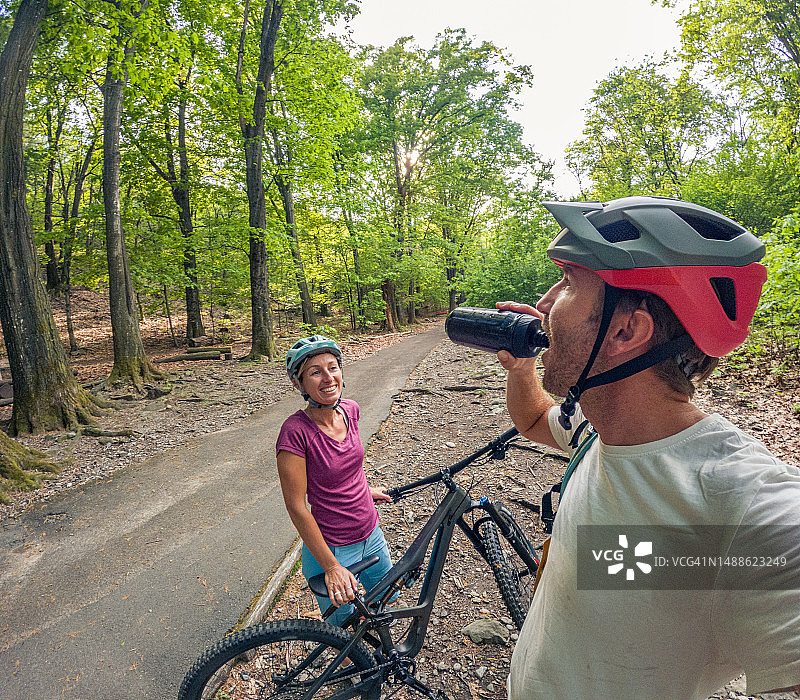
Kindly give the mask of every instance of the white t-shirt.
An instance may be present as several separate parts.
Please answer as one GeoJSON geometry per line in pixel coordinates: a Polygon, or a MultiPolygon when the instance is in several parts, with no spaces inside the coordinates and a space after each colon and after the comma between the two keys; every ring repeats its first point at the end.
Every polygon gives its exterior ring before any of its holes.
{"type": "MultiPolygon", "coordinates": [[[[748,694],[800,684],[800,469],[780,462],[763,445],[718,415],[712,415],[675,436],[647,444],[621,447],[604,445],[598,437],[577,467],[559,504],[545,569],[512,657],[507,693],[512,700],[540,698],[638,700],[649,698],[705,698],[741,672],[746,672],[748,694]],[[670,526],[729,525],[734,539],[719,543],[719,552],[780,553],[786,557],[785,566],[722,566],[715,583],[702,590],[580,590],[577,584],[578,525],[627,526],[658,525],[670,526]]],[[[549,413],[551,432],[565,451],[571,436],[558,425],[558,407],[549,413]]],[[[572,421],[577,427],[583,419],[579,411],[572,421]]]]}

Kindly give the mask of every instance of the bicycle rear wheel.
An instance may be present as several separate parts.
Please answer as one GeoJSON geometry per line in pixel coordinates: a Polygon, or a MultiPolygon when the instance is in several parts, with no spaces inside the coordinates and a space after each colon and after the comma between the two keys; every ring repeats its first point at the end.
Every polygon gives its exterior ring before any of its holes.
{"type": "MultiPolygon", "coordinates": [[[[316,620],[286,620],[246,628],[225,638],[203,654],[188,671],[181,685],[178,696],[179,700],[197,700],[217,697],[232,698],[272,698],[283,700],[301,699],[351,637],[344,629],[316,620]]],[[[332,677],[314,694],[314,698],[325,698],[361,679],[363,671],[374,670],[375,662],[365,644],[359,641],[350,651],[351,666],[336,669],[332,677]]],[[[361,697],[368,700],[377,700],[381,690],[377,687],[362,693],[361,697]]]]}
{"type": "Polygon", "coordinates": [[[495,507],[512,534],[511,541],[505,538],[493,520],[487,519],[479,524],[478,533],[483,545],[487,560],[490,565],[504,603],[517,629],[521,629],[531,603],[536,572],[536,568],[529,567],[518,552],[527,552],[530,558],[537,560],[533,546],[509,509],[501,503],[494,502],[495,507]]]}

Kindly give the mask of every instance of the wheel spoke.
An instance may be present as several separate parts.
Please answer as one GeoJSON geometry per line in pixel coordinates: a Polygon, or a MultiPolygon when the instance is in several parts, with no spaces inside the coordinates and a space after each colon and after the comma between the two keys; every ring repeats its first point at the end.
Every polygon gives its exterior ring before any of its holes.
{"type": "MultiPolygon", "coordinates": [[[[180,700],[198,700],[206,687],[212,685],[219,697],[252,698],[271,698],[286,700],[302,698],[326,671],[349,640],[348,632],[324,622],[304,620],[293,620],[261,625],[243,630],[225,639],[201,657],[187,674],[181,687],[180,700]]],[[[350,677],[357,677],[358,672],[374,667],[374,662],[363,643],[358,643],[347,652],[353,666],[336,669],[313,696],[325,699],[350,684],[350,677]]]]}

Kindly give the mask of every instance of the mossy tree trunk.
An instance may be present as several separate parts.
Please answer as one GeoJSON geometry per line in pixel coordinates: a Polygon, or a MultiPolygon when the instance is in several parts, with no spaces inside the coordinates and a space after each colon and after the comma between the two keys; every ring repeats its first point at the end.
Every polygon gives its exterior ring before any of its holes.
{"type": "Polygon", "coordinates": [[[0,503],[6,503],[10,502],[9,493],[16,491],[25,491],[32,490],[38,487],[42,479],[48,473],[57,471],[57,467],[47,459],[45,454],[27,448],[7,436],[4,432],[0,431],[0,503]]]}
{"type": "Polygon", "coordinates": [[[22,0],[0,59],[0,319],[14,385],[14,400],[9,431],[12,435],[48,431],[92,422],[92,416],[100,412],[96,400],[80,386],[70,370],[56,326],[48,297],[39,276],[39,263],[33,239],[32,225],[26,199],[23,147],[23,115],[28,77],[41,22],[47,9],[47,0],[22,0]]]}

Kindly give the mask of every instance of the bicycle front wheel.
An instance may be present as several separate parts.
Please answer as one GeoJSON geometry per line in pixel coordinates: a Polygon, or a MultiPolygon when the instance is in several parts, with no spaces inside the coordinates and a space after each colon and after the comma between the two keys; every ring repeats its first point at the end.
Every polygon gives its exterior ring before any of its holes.
{"type": "MultiPolygon", "coordinates": [[[[178,700],[197,700],[213,698],[271,698],[289,700],[303,698],[349,640],[350,636],[345,630],[325,622],[314,620],[285,620],[246,628],[225,638],[203,654],[188,671],[181,685],[178,700]]],[[[353,665],[338,668],[313,697],[324,698],[352,685],[375,670],[375,663],[366,645],[359,641],[348,653],[353,665]]],[[[365,700],[378,699],[380,690],[376,682],[376,687],[360,694],[365,700]]]]}
{"type": "Polygon", "coordinates": [[[531,603],[536,572],[536,567],[528,565],[519,553],[527,551],[527,558],[538,561],[531,543],[509,509],[501,503],[495,503],[495,508],[510,532],[510,538],[506,539],[493,520],[488,519],[479,524],[478,533],[504,603],[517,629],[521,629],[531,603]]]}

